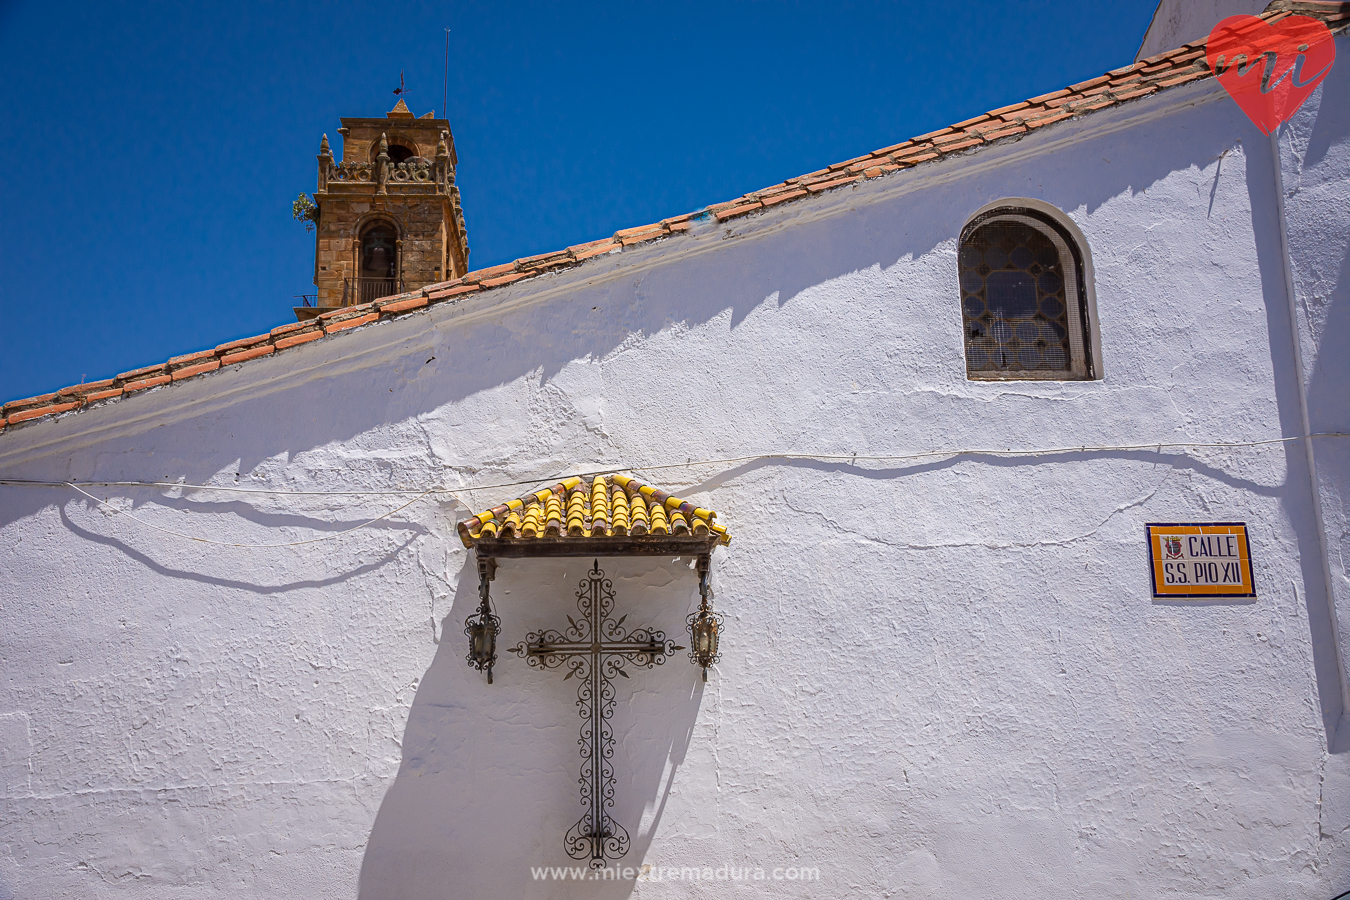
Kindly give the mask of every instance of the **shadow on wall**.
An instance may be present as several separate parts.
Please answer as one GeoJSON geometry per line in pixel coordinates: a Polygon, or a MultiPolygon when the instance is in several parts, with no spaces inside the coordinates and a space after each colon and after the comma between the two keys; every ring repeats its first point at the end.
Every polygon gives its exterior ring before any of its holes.
{"type": "MultiPolygon", "coordinates": [[[[1303,434],[1299,381],[1302,376],[1295,362],[1286,273],[1287,260],[1281,238],[1275,149],[1270,138],[1254,136],[1244,142],[1249,161],[1247,183],[1266,318],[1280,429],[1282,435],[1303,434]]],[[[1322,543],[1317,528],[1307,455],[1302,442],[1284,443],[1286,482],[1294,488],[1284,493],[1282,501],[1295,532],[1313,650],[1314,671],[1320,707],[1330,752],[1346,752],[1350,747],[1335,739],[1345,703],[1331,598],[1322,565],[1322,543]]],[[[1344,377],[1343,354],[1320,354],[1306,395],[1314,424],[1344,405],[1344,400],[1326,397],[1327,375],[1344,377]]],[[[1337,98],[1345,97],[1347,71],[1344,67],[1323,82],[1322,109],[1333,109],[1337,98]]],[[[1339,139],[1335,132],[1344,132],[1345,116],[1333,115],[1315,131],[1312,146],[1325,148],[1339,139]]],[[[1341,297],[1346,289],[1346,272],[1343,262],[1336,294],[1341,297]]],[[[1343,396],[1343,379],[1333,393],[1343,396]]],[[[1343,327],[1345,315],[1333,312],[1343,327]]],[[[1339,333],[1329,327],[1327,336],[1339,333]]]]}
{"type": "MultiPolygon", "coordinates": [[[[440,646],[417,691],[403,736],[400,771],[383,799],[366,848],[360,876],[360,900],[392,898],[527,897],[628,897],[634,880],[571,881],[535,878],[531,867],[586,867],[564,853],[564,834],[581,815],[578,682],[557,669],[540,671],[508,651],[535,629],[566,629],[568,615],[577,616],[576,589],[592,560],[504,560],[493,585],[494,608],[503,621],[493,685],[466,663],[463,621],[478,605],[476,562],[467,553],[450,614],[442,621],[440,646]]],[[[627,855],[610,866],[641,867],[694,733],[704,686],[683,649],[657,668],[627,667],[629,678],[613,678],[617,702],[613,715],[615,800],[611,813],[633,839],[627,855]]],[[[697,582],[688,560],[602,559],[600,564],[615,585],[616,618],[627,615],[625,627],[652,626],[685,645],[684,617],[696,602],[697,582]]]]}
{"type": "MultiPolygon", "coordinates": [[[[1331,148],[1350,141],[1350,68],[1343,64],[1330,72],[1319,88],[1317,114],[1299,165],[1299,177],[1324,180],[1301,197],[1298,184],[1287,183],[1291,251],[1300,257],[1302,284],[1295,284],[1302,315],[1314,330],[1316,360],[1307,360],[1308,345],[1304,343],[1305,365],[1311,363],[1306,398],[1311,433],[1349,433],[1350,425],[1350,355],[1345,348],[1350,345],[1350,250],[1343,233],[1345,168],[1343,158],[1329,157],[1331,148]],[[1342,206],[1337,216],[1318,209],[1316,204],[1329,202],[1342,206]],[[1335,252],[1342,256],[1337,267],[1335,252]]],[[[1344,555],[1348,545],[1343,523],[1350,522],[1350,449],[1344,439],[1313,440],[1323,504],[1340,499],[1339,509],[1324,508],[1327,548],[1332,560],[1344,555]]],[[[1347,673],[1334,667],[1337,637],[1330,622],[1326,638],[1314,631],[1319,691],[1325,697],[1334,670],[1339,690],[1347,673]]],[[[1319,558],[1324,549],[1313,543],[1302,546],[1305,583],[1326,584],[1324,571],[1312,572],[1311,560],[1319,558]]],[[[1331,622],[1340,621],[1340,646],[1345,648],[1347,610],[1334,610],[1336,599],[1328,584],[1328,596],[1318,601],[1328,608],[1322,614],[1331,622]]],[[[1350,724],[1341,724],[1332,752],[1350,752],[1350,724]]],[[[1346,596],[1343,569],[1332,563],[1332,577],[1341,579],[1341,603],[1346,596]]],[[[1302,445],[1289,445],[1288,453],[1306,459],[1302,445]]],[[[1309,590],[1310,611],[1315,600],[1309,590]]],[[[1340,39],[1342,53],[1347,41],[1340,39]]],[[[1321,704],[1327,716],[1326,700],[1321,704]]],[[[1305,466],[1300,477],[1307,478],[1305,466]]]]}

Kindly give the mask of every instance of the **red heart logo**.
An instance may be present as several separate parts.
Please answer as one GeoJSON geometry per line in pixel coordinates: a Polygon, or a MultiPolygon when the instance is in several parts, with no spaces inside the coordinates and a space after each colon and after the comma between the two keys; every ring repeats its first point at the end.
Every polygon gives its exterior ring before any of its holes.
{"type": "Polygon", "coordinates": [[[1219,22],[1209,34],[1206,53],[1208,62],[1217,79],[1263,134],[1269,134],[1294,114],[1330,70],[1335,58],[1335,45],[1328,27],[1319,20],[1293,14],[1271,24],[1251,15],[1234,15],[1219,22]]]}

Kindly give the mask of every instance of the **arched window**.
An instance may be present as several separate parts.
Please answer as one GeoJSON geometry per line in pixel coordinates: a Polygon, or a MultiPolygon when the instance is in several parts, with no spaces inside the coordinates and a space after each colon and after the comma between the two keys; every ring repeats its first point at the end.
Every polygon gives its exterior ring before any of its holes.
{"type": "Polygon", "coordinates": [[[1091,326],[1081,252],[1066,228],[1037,210],[1007,207],[992,210],[972,220],[962,232],[959,254],[959,273],[967,378],[983,380],[1034,379],[1049,380],[1086,380],[1096,377],[1092,356],[1091,326]]]}

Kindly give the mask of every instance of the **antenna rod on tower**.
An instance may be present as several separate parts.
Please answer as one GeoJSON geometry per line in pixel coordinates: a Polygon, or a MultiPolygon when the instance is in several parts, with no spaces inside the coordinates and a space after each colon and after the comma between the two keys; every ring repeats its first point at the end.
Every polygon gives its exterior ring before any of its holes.
{"type": "Polygon", "coordinates": [[[448,49],[450,28],[445,28],[445,71],[443,85],[443,119],[447,118],[448,106],[448,49]]]}

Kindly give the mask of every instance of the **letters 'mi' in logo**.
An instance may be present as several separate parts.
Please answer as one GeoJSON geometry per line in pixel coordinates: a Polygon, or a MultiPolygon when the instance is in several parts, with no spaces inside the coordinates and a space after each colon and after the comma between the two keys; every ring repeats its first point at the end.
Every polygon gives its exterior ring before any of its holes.
{"type": "Polygon", "coordinates": [[[1180,559],[1182,556],[1182,538],[1178,535],[1163,535],[1161,539],[1164,547],[1166,559],[1180,559]]]}
{"type": "Polygon", "coordinates": [[[1331,69],[1335,56],[1335,43],[1327,26],[1319,20],[1291,14],[1271,24],[1250,14],[1227,17],[1217,24],[1209,35],[1206,50],[1207,60],[1217,79],[1263,134],[1269,134],[1294,114],[1331,69]]]}

